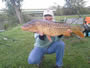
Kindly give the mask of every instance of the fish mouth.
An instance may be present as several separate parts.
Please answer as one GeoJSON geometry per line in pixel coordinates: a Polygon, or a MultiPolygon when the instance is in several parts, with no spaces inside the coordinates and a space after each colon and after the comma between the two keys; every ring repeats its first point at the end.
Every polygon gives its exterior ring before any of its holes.
{"type": "Polygon", "coordinates": [[[21,29],[24,30],[28,30],[28,28],[27,27],[23,27],[22,25],[21,29]]]}

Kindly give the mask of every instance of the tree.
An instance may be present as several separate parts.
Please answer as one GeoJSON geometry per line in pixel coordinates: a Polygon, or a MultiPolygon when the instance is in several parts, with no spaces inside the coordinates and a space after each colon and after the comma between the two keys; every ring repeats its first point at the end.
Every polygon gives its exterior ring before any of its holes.
{"type": "Polygon", "coordinates": [[[87,3],[83,0],[65,0],[66,2],[65,7],[70,8],[72,9],[74,13],[78,13],[78,14],[83,12],[84,11],[85,3],[87,3]]]}
{"type": "Polygon", "coordinates": [[[6,5],[7,9],[6,10],[4,8],[4,12],[5,11],[9,14],[7,15],[13,15],[11,16],[15,15],[15,10],[14,9],[8,0],[7,0],[6,5]]]}
{"type": "Polygon", "coordinates": [[[6,6],[8,7],[8,12],[9,10],[11,14],[14,14],[15,13],[19,21],[19,24],[22,24],[24,22],[23,17],[21,11],[20,7],[21,9],[21,2],[24,0],[1,0],[5,2],[6,2],[6,6]]]}
{"type": "Polygon", "coordinates": [[[57,5],[56,10],[56,15],[59,16],[63,14],[62,11],[62,9],[60,5],[57,5]]]}

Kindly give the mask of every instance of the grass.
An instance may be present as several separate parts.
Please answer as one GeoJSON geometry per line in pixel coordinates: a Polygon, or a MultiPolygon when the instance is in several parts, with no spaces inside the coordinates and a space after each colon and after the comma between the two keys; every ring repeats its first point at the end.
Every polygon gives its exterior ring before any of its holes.
{"type": "Polygon", "coordinates": [[[78,18],[80,16],[76,15],[68,15],[66,16],[56,16],[55,19],[56,21],[60,21],[68,18],[78,18]]]}
{"type": "MultiPolygon", "coordinates": [[[[27,61],[28,57],[28,56],[30,52],[33,48],[34,40],[33,33],[29,32],[22,31],[20,28],[20,26],[19,26],[17,27],[16,27],[10,30],[0,33],[0,68],[38,68],[34,65],[29,65],[27,61]]],[[[74,37],[70,38],[65,38],[63,39],[66,44],[65,53],[63,61],[64,65],[64,68],[90,68],[90,64],[88,64],[88,62],[90,59],[90,37],[82,39],[83,40],[80,40],[74,37]]],[[[42,68],[52,68],[55,63],[55,58],[56,58],[55,54],[51,54],[53,55],[45,55],[45,57],[44,61],[42,65],[42,68]]],[[[59,17],[57,16],[55,17],[57,21],[63,20],[65,17],[68,18],[77,17],[79,16],[61,16],[59,17]]]]}
{"type": "MultiPolygon", "coordinates": [[[[18,27],[16,27],[11,30],[9,30],[5,32],[0,33],[0,68],[38,68],[34,65],[29,65],[27,61],[28,57],[29,54],[33,47],[34,42],[33,33],[29,32],[22,31],[20,28],[20,26],[18,27]]],[[[63,61],[64,65],[64,68],[90,68],[90,64],[88,64],[88,62],[90,59],[88,59],[90,56],[90,38],[85,38],[81,40],[78,39],[74,37],[72,38],[67,38],[63,39],[66,44],[65,53],[63,61]]],[[[55,63],[55,58],[56,58],[55,54],[51,54],[53,55],[45,55],[45,57],[44,61],[42,65],[42,68],[52,68],[55,63]]]]}
{"type": "MultiPolygon", "coordinates": [[[[55,16],[55,20],[58,22],[65,22],[63,21],[69,18],[81,18],[79,16],[79,15],[64,15],[62,16],[55,16]]],[[[88,15],[80,15],[82,18],[86,18],[84,17],[90,16],[90,14],[86,14],[88,15]]],[[[33,17],[33,19],[42,19],[42,17],[33,17]]],[[[78,20],[79,19],[77,19],[77,20],[78,20]]]]}

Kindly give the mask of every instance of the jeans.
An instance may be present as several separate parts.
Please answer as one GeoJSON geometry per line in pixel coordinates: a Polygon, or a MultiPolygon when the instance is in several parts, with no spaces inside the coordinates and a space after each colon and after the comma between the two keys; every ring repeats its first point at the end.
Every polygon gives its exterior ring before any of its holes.
{"type": "Polygon", "coordinates": [[[48,48],[34,47],[30,54],[29,53],[28,62],[30,64],[40,64],[40,62],[42,58],[45,54],[49,54],[56,53],[56,65],[58,66],[62,66],[63,64],[63,63],[64,49],[65,45],[63,41],[61,40],[59,41],[57,41],[51,44],[48,48]]]}

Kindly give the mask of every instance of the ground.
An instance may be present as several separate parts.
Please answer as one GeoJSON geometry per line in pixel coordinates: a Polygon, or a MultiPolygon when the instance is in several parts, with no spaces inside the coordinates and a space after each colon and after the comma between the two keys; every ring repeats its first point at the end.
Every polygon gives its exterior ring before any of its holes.
{"type": "MultiPolygon", "coordinates": [[[[34,42],[33,33],[29,32],[23,31],[19,28],[21,27],[19,26],[17,27],[16,27],[12,29],[5,32],[0,33],[0,68],[38,68],[34,65],[29,65],[27,61],[28,57],[29,54],[33,47],[34,42]]],[[[88,64],[88,61],[90,61],[90,37],[86,38],[84,38],[80,40],[75,37],[70,37],[72,38],[64,38],[63,40],[66,44],[65,51],[64,60],[63,58],[64,68],[89,68],[90,66],[90,64],[88,64]]],[[[52,68],[55,63],[55,56],[56,58],[55,54],[50,54],[52,55],[45,55],[45,58],[42,65],[42,68],[52,68]]]]}

